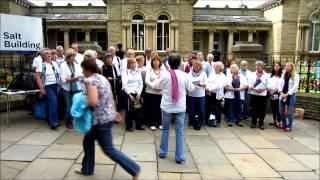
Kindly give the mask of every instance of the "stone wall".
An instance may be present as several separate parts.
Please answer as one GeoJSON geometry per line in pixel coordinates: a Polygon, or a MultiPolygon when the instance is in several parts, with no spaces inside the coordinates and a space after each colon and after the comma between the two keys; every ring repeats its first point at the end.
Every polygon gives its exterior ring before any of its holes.
{"type": "Polygon", "coordinates": [[[311,119],[320,121],[320,94],[314,94],[300,93],[297,96],[296,108],[303,108],[305,112],[304,113],[304,119],[311,119]]]}

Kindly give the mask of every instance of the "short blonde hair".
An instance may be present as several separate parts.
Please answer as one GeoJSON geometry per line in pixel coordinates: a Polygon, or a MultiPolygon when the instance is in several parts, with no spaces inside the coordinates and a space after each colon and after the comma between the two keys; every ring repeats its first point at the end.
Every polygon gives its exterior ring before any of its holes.
{"type": "Polygon", "coordinates": [[[202,63],[200,60],[196,60],[193,64],[193,66],[198,65],[199,65],[200,69],[201,72],[203,68],[202,63]]]}
{"type": "Polygon", "coordinates": [[[215,62],[214,66],[219,66],[220,68],[220,72],[222,72],[224,68],[224,64],[220,61],[216,61],[218,62],[215,62]]]}
{"type": "Polygon", "coordinates": [[[242,60],[240,63],[241,66],[246,65],[248,65],[248,62],[246,60],[242,60]]]}
{"type": "Polygon", "coordinates": [[[239,73],[239,69],[237,65],[236,64],[232,64],[230,67],[230,71],[232,74],[232,69],[235,68],[237,72],[238,75],[239,73]]]}
{"type": "Polygon", "coordinates": [[[136,61],[143,60],[144,60],[144,56],[140,55],[139,54],[136,58],[136,61]]]}
{"type": "Polygon", "coordinates": [[[68,59],[73,56],[76,56],[76,53],[74,49],[70,48],[68,49],[67,50],[65,54],[65,59],[68,59]]]}
{"type": "Polygon", "coordinates": [[[136,59],[134,58],[128,58],[127,61],[127,69],[129,69],[130,64],[135,63],[136,63],[136,59]]]}

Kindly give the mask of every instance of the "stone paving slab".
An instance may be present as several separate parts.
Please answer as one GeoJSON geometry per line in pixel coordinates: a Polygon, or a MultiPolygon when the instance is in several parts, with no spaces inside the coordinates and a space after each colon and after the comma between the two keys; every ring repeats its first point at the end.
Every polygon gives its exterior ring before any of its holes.
{"type": "Polygon", "coordinates": [[[254,149],[257,154],[262,158],[271,166],[277,171],[309,171],[311,170],[307,168],[296,160],[280,149],[254,149]]]}
{"type": "Polygon", "coordinates": [[[314,154],[315,152],[303,145],[302,145],[296,141],[295,141],[291,139],[287,140],[281,139],[283,140],[271,140],[272,143],[279,147],[286,152],[290,154],[314,154]]]}
{"type": "Polygon", "coordinates": [[[64,133],[66,129],[62,127],[59,127],[59,130],[51,130],[46,128],[42,128],[38,129],[22,139],[22,140],[19,141],[18,144],[22,144],[39,145],[49,145],[51,144],[64,133]]]}
{"type": "Polygon", "coordinates": [[[311,154],[313,155],[305,154],[293,154],[292,156],[300,162],[309,168],[313,170],[319,170],[320,157],[319,154],[311,154]]]}
{"type": "Polygon", "coordinates": [[[185,135],[185,140],[187,145],[190,146],[216,146],[215,142],[214,141],[211,137],[207,135],[208,136],[200,135],[187,135],[186,137],[185,135]]]}
{"type": "Polygon", "coordinates": [[[32,161],[43,151],[47,148],[47,146],[29,145],[24,145],[16,144],[14,145],[13,145],[4,151],[0,154],[0,159],[3,160],[22,161],[32,161]]]}
{"type": "Polygon", "coordinates": [[[13,179],[25,168],[30,164],[27,162],[8,161],[0,161],[0,179],[13,179]]]}
{"type": "Polygon", "coordinates": [[[243,142],[247,144],[250,148],[280,148],[278,147],[273,144],[268,140],[259,135],[257,136],[253,135],[251,136],[242,136],[240,137],[243,142]]]}
{"type": "MultiPolygon", "coordinates": [[[[176,133],[174,128],[171,126],[170,125],[169,132],[169,136],[172,137],[170,136],[175,136],[175,132],[176,133]]],[[[154,131],[155,136],[157,136],[157,137],[162,135],[162,131],[157,129],[158,130],[154,131]]]]}
{"type": "Polygon", "coordinates": [[[199,175],[201,174],[193,173],[182,173],[181,176],[181,180],[202,180],[201,176],[199,175]]]}
{"type": "Polygon", "coordinates": [[[281,177],[278,173],[271,168],[268,164],[261,159],[258,155],[254,154],[226,154],[226,155],[243,177],[247,178],[251,177],[258,178],[266,178],[277,177],[281,177]]]}
{"type": "Polygon", "coordinates": [[[148,144],[155,143],[154,138],[154,133],[151,131],[147,130],[145,131],[136,131],[133,133],[126,133],[124,140],[124,143],[131,143],[144,144],[148,144]]]}
{"type": "Polygon", "coordinates": [[[181,173],[173,173],[159,172],[158,174],[159,180],[178,180],[178,179],[180,180],[181,178],[181,173]]]}
{"type": "Polygon", "coordinates": [[[128,156],[134,160],[137,161],[156,161],[156,155],[155,144],[140,144],[124,143],[121,149],[122,153],[123,152],[128,156]]]}
{"type": "Polygon", "coordinates": [[[231,165],[225,165],[207,164],[197,164],[198,168],[201,175],[202,179],[207,180],[215,179],[219,180],[224,179],[242,179],[242,178],[237,170],[231,165]]]}
{"type": "Polygon", "coordinates": [[[181,164],[177,164],[175,161],[175,153],[173,152],[169,152],[166,158],[162,159],[163,158],[158,158],[158,171],[161,172],[181,172],[194,173],[198,173],[198,169],[197,168],[194,160],[190,152],[186,152],[186,159],[185,163],[181,164]]]}
{"type": "Polygon", "coordinates": [[[230,161],[229,161],[221,150],[216,146],[190,146],[190,152],[191,152],[194,159],[197,164],[211,164],[218,165],[216,164],[223,165],[230,165],[230,161]]]}
{"type": "Polygon", "coordinates": [[[82,145],[69,144],[65,145],[57,144],[52,144],[41,154],[40,154],[39,158],[45,158],[64,159],[77,159],[83,149],[82,145]]]}
{"type": "Polygon", "coordinates": [[[245,180],[283,180],[283,178],[245,178],[245,180]]]}
{"type": "Polygon", "coordinates": [[[318,153],[320,152],[319,150],[320,146],[319,148],[320,144],[319,142],[320,140],[318,139],[317,139],[310,137],[294,137],[293,139],[297,141],[301,144],[305,146],[318,153]]]}
{"type": "Polygon", "coordinates": [[[52,179],[54,176],[54,179],[63,179],[69,170],[72,166],[74,162],[75,161],[70,160],[52,159],[37,159],[34,161],[15,178],[18,179],[52,179]]]}
{"type": "Polygon", "coordinates": [[[211,137],[216,139],[219,138],[239,138],[233,133],[232,132],[232,131],[227,128],[219,127],[221,128],[208,128],[206,129],[209,134],[211,137]]]}
{"type": "Polygon", "coordinates": [[[13,141],[0,141],[0,152],[4,151],[5,150],[9,147],[15,144],[17,142],[13,141]]]}
{"type": "MultiPolygon", "coordinates": [[[[113,161],[106,155],[104,153],[100,147],[99,145],[95,145],[95,164],[113,165],[117,164],[113,161]]],[[[83,157],[84,157],[84,153],[82,152],[78,159],[77,158],[76,163],[82,163],[83,157]]],[[[116,149],[120,150],[120,147],[119,146],[115,146],[116,149]]]]}
{"type": "Polygon", "coordinates": [[[185,135],[203,135],[207,136],[208,134],[206,130],[208,128],[201,128],[201,130],[195,130],[192,128],[186,127],[185,130],[185,135]]]}
{"type": "Polygon", "coordinates": [[[214,140],[216,141],[218,145],[222,150],[225,153],[254,153],[250,148],[239,139],[218,139],[214,140]]]}
{"type": "Polygon", "coordinates": [[[284,179],[293,180],[315,180],[319,179],[319,175],[315,174],[317,173],[311,172],[279,172],[281,176],[283,176],[284,179]]]}
{"type": "Polygon", "coordinates": [[[0,131],[0,137],[1,141],[18,141],[32,132],[36,130],[35,129],[25,128],[16,128],[10,127],[0,131]]]}
{"type": "Polygon", "coordinates": [[[294,137],[300,138],[300,137],[304,138],[306,137],[313,138],[310,134],[306,133],[306,130],[304,129],[298,129],[293,127],[293,130],[290,132],[285,134],[292,138],[296,138],[294,137]]]}
{"type": "MultiPolygon", "coordinates": [[[[126,134],[124,133],[126,132],[124,123],[120,124],[114,124],[112,128],[112,133],[122,134],[126,134]]],[[[124,115],[123,118],[125,117],[124,115]]]]}
{"type": "Polygon", "coordinates": [[[84,135],[75,131],[76,130],[68,130],[54,142],[57,144],[73,144],[82,145],[84,135]]]}
{"type": "MultiPolygon", "coordinates": [[[[140,166],[141,167],[141,171],[139,175],[139,179],[144,180],[158,180],[157,167],[157,166],[156,162],[137,162],[140,166]]],[[[132,178],[132,176],[126,172],[123,168],[118,165],[116,165],[116,166],[113,178],[115,180],[131,180],[132,178]]]]}
{"type": "Polygon", "coordinates": [[[74,164],[67,174],[65,178],[63,179],[68,180],[90,180],[107,179],[112,179],[113,174],[115,167],[115,165],[104,165],[96,164],[95,167],[94,174],[90,176],[86,176],[75,173],[75,168],[81,168],[81,164],[74,164]]]}
{"type": "Polygon", "coordinates": [[[249,136],[259,135],[259,133],[258,132],[254,130],[249,127],[250,128],[242,127],[231,127],[233,128],[228,128],[233,134],[239,137],[244,136],[246,136],[251,135],[249,136]]]}
{"type": "Polygon", "coordinates": [[[114,133],[112,134],[113,138],[113,144],[116,146],[121,146],[123,142],[124,138],[124,134],[114,133]]]}
{"type": "MultiPolygon", "coordinates": [[[[175,136],[170,136],[169,138],[168,147],[168,151],[175,151],[176,145],[176,140],[175,136]]],[[[159,152],[161,140],[161,136],[156,136],[155,139],[156,148],[157,152],[159,152]]],[[[186,143],[186,142],[185,140],[184,147],[185,151],[190,151],[186,143]]]]}
{"type": "Polygon", "coordinates": [[[285,134],[282,130],[274,128],[270,129],[266,129],[263,131],[256,129],[255,131],[259,134],[265,138],[269,140],[290,140],[290,137],[285,134]]]}

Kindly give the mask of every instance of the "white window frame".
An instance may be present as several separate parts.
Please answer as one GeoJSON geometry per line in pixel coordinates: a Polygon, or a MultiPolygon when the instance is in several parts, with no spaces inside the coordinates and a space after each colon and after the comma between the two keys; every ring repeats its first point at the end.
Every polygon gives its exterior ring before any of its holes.
{"type": "Polygon", "coordinates": [[[199,41],[195,41],[193,36],[192,41],[192,47],[194,52],[199,51],[203,51],[203,31],[193,31],[193,35],[195,33],[200,33],[201,34],[200,38],[201,36],[201,40],[199,41]],[[200,49],[199,50],[195,50],[194,47],[194,42],[200,42],[200,49]]]}
{"type": "Polygon", "coordinates": [[[137,34],[136,36],[139,41],[140,36],[139,31],[139,25],[142,24],[143,24],[143,46],[142,48],[138,48],[141,46],[140,43],[136,42],[137,46],[136,49],[133,50],[137,51],[141,51],[141,52],[145,50],[145,44],[146,46],[145,39],[146,37],[144,20],[136,20],[132,19],[131,23],[131,45],[132,49],[134,47],[133,44],[133,27],[132,25],[135,24],[137,25],[137,34]]]}
{"type": "Polygon", "coordinates": [[[156,35],[156,45],[157,51],[164,51],[168,48],[170,47],[170,36],[171,38],[170,32],[171,34],[170,29],[171,29],[170,22],[170,21],[167,15],[168,20],[157,20],[156,35]],[[165,42],[164,28],[164,24],[167,23],[168,23],[169,26],[167,27],[169,28],[168,31],[169,31],[168,36],[168,47],[165,47],[164,40],[165,42]],[[162,36],[158,36],[158,31],[157,33],[158,29],[158,24],[162,24],[162,31],[161,29],[162,33],[161,32],[162,36]],[[162,46],[161,49],[158,49],[158,37],[160,37],[162,42],[162,46]]]}
{"type": "MultiPolygon", "coordinates": [[[[315,33],[316,27],[320,28],[319,25],[319,16],[318,19],[314,20],[311,21],[312,30],[310,39],[311,41],[311,47],[309,47],[309,51],[312,52],[320,52],[320,38],[318,37],[319,44],[318,45],[318,50],[313,49],[315,48],[315,38],[316,40],[315,33]]],[[[314,14],[311,17],[311,18],[316,15],[314,14]]],[[[320,31],[320,29],[319,29],[318,30],[320,31]]],[[[309,38],[308,36],[307,38],[309,38]]]]}

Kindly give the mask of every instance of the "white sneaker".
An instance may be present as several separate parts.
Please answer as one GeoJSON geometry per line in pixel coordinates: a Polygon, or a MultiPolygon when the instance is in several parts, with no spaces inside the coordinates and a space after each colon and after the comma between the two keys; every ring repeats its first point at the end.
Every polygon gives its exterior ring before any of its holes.
{"type": "Polygon", "coordinates": [[[162,125],[161,126],[160,124],[159,129],[162,130],[162,125]]]}
{"type": "Polygon", "coordinates": [[[151,126],[150,129],[154,131],[155,129],[156,131],[156,127],[155,126],[151,126]]]}

